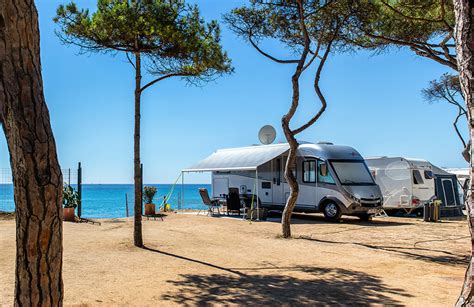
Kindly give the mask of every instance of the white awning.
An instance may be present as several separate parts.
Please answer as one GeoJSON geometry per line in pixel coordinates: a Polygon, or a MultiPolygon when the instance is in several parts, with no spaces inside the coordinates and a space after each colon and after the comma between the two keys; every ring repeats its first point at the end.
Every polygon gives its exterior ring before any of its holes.
{"type": "Polygon", "coordinates": [[[194,165],[186,169],[181,170],[184,172],[198,172],[215,171],[256,170],[257,167],[275,158],[289,150],[289,145],[285,143],[286,144],[263,145],[259,145],[247,147],[224,149],[218,150],[208,157],[194,165]]]}

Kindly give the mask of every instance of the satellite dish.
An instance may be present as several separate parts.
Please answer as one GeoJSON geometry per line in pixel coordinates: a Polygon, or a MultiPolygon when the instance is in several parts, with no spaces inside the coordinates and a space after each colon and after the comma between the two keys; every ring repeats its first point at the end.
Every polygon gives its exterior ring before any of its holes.
{"type": "Polygon", "coordinates": [[[258,136],[261,143],[267,145],[273,143],[276,137],[276,130],[270,125],[264,125],[260,130],[258,136]]]}

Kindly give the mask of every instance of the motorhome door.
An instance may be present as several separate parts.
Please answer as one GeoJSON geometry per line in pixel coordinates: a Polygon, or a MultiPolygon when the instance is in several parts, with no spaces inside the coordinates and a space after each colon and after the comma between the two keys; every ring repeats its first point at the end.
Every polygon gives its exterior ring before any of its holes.
{"type": "Polygon", "coordinates": [[[274,175],[272,171],[272,162],[270,161],[258,167],[259,186],[258,195],[261,202],[265,204],[269,204],[273,203],[273,191],[272,193],[274,175]]]}
{"type": "MultiPolygon", "coordinates": [[[[290,192],[290,187],[286,180],[284,176],[284,172],[286,168],[286,163],[288,158],[287,156],[283,156],[282,159],[282,170],[283,168],[282,175],[282,181],[283,189],[282,202],[280,203],[286,204],[287,199],[289,198],[290,192]]],[[[297,178],[297,173],[296,166],[297,166],[296,163],[293,171],[293,175],[297,178]]],[[[299,195],[297,202],[298,200],[299,202],[300,197],[299,195]]]]}
{"type": "Polygon", "coordinates": [[[279,158],[273,159],[272,164],[272,168],[273,178],[272,183],[273,203],[276,204],[280,204],[284,203],[283,194],[283,183],[282,160],[280,156],[279,158]]]}

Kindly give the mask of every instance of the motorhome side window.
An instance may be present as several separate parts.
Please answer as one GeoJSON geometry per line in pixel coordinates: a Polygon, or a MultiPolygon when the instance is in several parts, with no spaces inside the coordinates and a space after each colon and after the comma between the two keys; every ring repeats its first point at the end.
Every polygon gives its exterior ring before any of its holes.
{"type": "Polygon", "coordinates": [[[416,184],[423,184],[423,180],[421,175],[419,171],[420,170],[413,170],[413,183],[416,184]]]}
{"type": "Polygon", "coordinates": [[[329,170],[327,162],[326,162],[319,160],[317,161],[318,165],[318,168],[317,166],[318,172],[318,180],[317,178],[318,183],[335,184],[335,182],[333,178],[329,172],[329,170]]]}
{"type": "Polygon", "coordinates": [[[303,164],[303,182],[308,183],[315,183],[316,181],[316,161],[314,160],[310,160],[308,161],[304,161],[303,164]]]}

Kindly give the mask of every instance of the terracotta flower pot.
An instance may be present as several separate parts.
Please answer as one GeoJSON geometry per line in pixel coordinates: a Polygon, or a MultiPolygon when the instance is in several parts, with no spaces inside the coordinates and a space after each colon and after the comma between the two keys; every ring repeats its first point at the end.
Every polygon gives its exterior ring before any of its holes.
{"type": "Polygon", "coordinates": [[[75,221],[75,208],[63,208],[63,219],[64,221],[68,221],[72,222],[75,221]]]}
{"type": "Polygon", "coordinates": [[[154,215],[156,213],[155,210],[155,204],[151,204],[153,203],[149,204],[145,204],[145,215],[154,215]]]}

